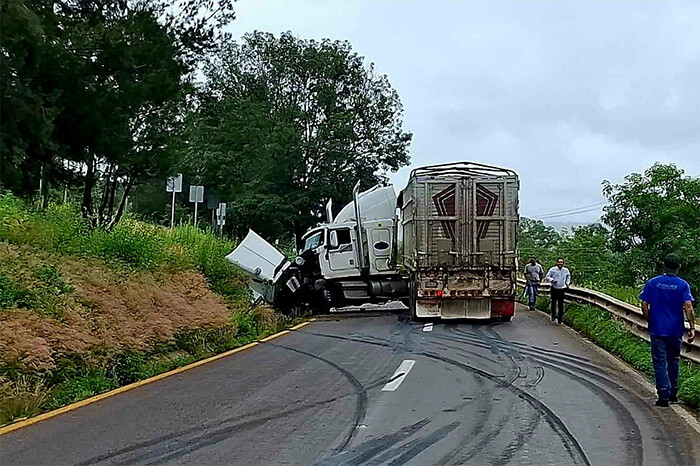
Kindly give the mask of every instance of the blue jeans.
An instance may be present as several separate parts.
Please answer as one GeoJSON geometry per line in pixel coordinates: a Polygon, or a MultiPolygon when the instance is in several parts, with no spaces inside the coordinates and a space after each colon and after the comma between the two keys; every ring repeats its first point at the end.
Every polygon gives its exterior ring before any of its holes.
{"type": "Polygon", "coordinates": [[[538,283],[536,282],[532,282],[528,281],[526,287],[527,285],[527,291],[526,291],[529,298],[529,303],[530,305],[534,305],[536,301],[538,290],[538,283]]]}
{"type": "Polygon", "coordinates": [[[682,344],[682,337],[658,336],[651,335],[651,347],[657,390],[659,398],[667,400],[672,396],[676,396],[678,391],[679,366],[679,362],[682,344]]]}

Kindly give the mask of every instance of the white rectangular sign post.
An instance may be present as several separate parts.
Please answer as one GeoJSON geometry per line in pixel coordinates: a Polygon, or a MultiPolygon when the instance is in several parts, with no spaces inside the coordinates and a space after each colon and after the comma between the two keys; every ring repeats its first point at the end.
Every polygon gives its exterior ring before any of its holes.
{"type": "Polygon", "coordinates": [[[216,210],[217,224],[220,228],[221,231],[223,231],[223,226],[225,225],[226,217],[226,203],[219,203],[219,205],[217,209],[216,210]]]}
{"type": "Polygon", "coordinates": [[[194,203],[195,205],[194,223],[195,227],[197,226],[198,204],[204,201],[204,186],[198,185],[191,185],[190,188],[189,197],[189,201],[194,203]]]}
{"type": "Polygon", "coordinates": [[[175,197],[176,193],[182,192],[182,174],[178,173],[173,177],[169,177],[166,184],[166,192],[172,192],[171,218],[171,228],[175,227],[174,226],[175,202],[175,197]]]}

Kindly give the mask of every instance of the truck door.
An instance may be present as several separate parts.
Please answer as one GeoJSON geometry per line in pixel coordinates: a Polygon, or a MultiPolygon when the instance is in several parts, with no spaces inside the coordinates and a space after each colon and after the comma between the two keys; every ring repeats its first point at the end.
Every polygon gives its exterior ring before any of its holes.
{"type": "Polygon", "coordinates": [[[356,254],[353,242],[354,232],[349,228],[338,228],[329,231],[329,236],[333,231],[337,236],[338,243],[335,247],[329,243],[328,248],[328,255],[330,268],[334,273],[333,275],[343,276],[344,274],[334,272],[347,272],[352,275],[354,271],[359,271],[358,267],[356,254]]]}

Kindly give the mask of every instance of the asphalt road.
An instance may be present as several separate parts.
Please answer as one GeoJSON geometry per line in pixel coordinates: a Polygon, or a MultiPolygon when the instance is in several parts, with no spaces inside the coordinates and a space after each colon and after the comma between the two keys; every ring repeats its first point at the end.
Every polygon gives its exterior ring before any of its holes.
{"type": "Polygon", "coordinates": [[[569,330],[552,324],[545,315],[520,309],[513,322],[493,324],[455,323],[427,325],[412,322],[402,313],[321,321],[248,350],[0,437],[0,461],[1,465],[39,464],[235,464],[256,465],[279,464],[420,464],[636,465],[691,464],[700,454],[698,433],[685,424],[673,410],[653,407],[654,396],[619,365],[569,330]]]}

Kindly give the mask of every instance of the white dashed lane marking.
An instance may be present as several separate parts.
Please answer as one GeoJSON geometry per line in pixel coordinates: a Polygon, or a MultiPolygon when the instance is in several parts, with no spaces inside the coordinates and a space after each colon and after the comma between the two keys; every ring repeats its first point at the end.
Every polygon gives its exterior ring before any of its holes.
{"type": "Polygon", "coordinates": [[[416,362],[413,360],[404,360],[400,365],[392,377],[390,382],[383,387],[382,391],[395,391],[402,383],[416,362]]]}

